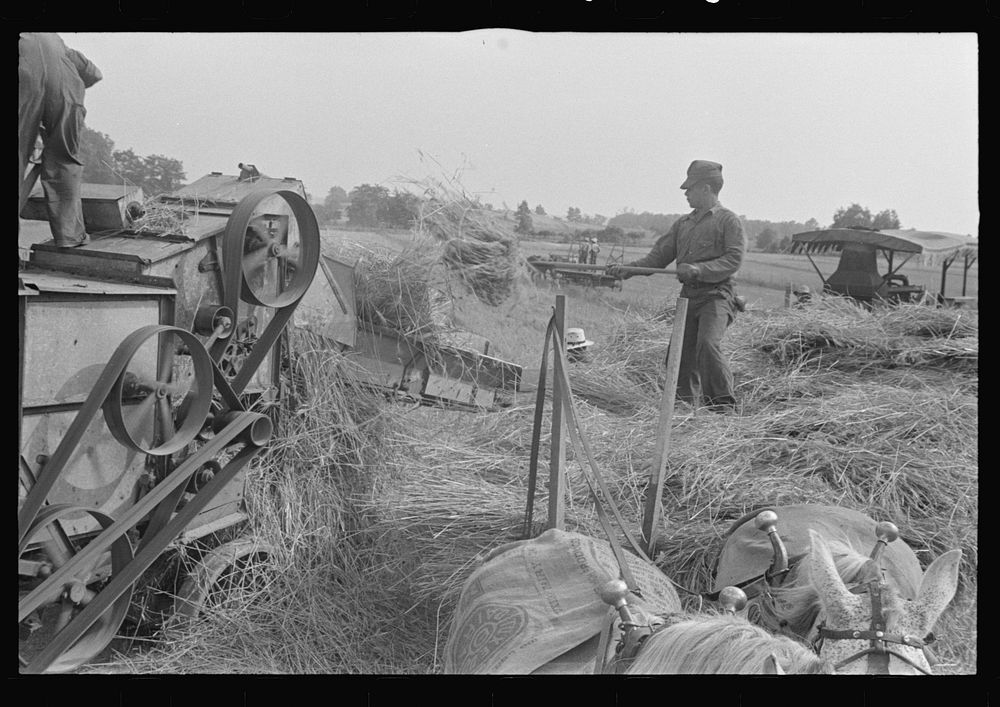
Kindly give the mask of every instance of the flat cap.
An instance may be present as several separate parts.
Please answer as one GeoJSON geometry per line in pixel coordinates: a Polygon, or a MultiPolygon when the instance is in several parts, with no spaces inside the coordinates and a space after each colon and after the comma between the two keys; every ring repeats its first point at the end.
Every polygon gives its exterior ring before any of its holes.
{"type": "Polygon", "coordinates": [[[692,162],[687,171],[687,178],[680,187],[682,189],[687,189],[702,180],[713,177],[722,177],[722,165],[715,162],[704,160],[696,160],[692,162]]]}

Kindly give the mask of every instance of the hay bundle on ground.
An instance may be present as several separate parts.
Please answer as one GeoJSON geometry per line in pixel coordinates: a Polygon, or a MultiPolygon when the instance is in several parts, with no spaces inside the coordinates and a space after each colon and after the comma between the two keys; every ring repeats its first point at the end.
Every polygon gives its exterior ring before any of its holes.
{"type": "Polygon", "coordinates": [[[972,371],[978,364],[978,319],[975,315],[951,313],[925,306],[879,307],[867,309],[842,298],[828,297],[802,309],[776,310],[756,319],[756,326],[745,331],[751,346],[770,354],[781,364],[799,365],[807,361],[818,366],[847,371],[894,367],[901,365],[941,367],[972,371]]]}

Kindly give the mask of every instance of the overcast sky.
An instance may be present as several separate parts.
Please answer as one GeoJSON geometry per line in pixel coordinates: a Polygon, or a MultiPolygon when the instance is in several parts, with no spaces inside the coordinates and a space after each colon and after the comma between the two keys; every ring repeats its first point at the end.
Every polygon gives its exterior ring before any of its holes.
{"type": "Polygon", "coordinates": [[[363,183],[397,186],[399,177],[420,180],[459,173],[462,186],[487,202],[514,207],[523,199],[563,218],[569,206],[611,217],[625,209],[676,214],[688,210],[679,186],[692,159],[722,162],[726,182],[721,202],[746,218],[830,222],[836,209],[856,201],[874,212],[895,208],[904,227],[978,234],[978,47],[975,33],[803,34],[537,33],[498,29],[466,32],[257,34],[159,33],[62,33],[64,40],[97,64],[105,78],[86,93],[87,126],[109,135],[117,148],[180,159],[189,181],[215,170],[235,174],[238,161],[255,163],[265,175],[298,177],[318,202],[335,185],[348,190],[363,183]]]}

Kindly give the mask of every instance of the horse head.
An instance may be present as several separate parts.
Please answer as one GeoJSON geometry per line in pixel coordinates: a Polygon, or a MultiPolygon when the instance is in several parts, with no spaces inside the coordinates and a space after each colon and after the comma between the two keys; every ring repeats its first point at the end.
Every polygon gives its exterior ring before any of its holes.
{"type": "Polygon", "coordinates": [[[820,657],[832,662],[839,673],[930,674],[931,670],[923,649],[923,640],[954,596],[957,586],[961,550],[952,550],[935,559],[922,576],[917,596],[910,601],[900,595],[897,589],[883,581],[877,562],[879,545],[864,569],[862,583],[852,591],[841,578],[826,540],[814,530],[809,529],[811,549],[807,559],[811,584],[817,593],[822,620],[817,633],[820,657]]]}

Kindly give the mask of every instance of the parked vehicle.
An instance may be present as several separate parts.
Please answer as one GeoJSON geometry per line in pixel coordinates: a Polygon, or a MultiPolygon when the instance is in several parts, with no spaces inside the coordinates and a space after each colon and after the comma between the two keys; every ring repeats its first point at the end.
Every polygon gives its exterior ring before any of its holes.
{"type": "Polygon", "coordinates": [[[877,301],[898,302],[922,301],[927,294],[925,286],[910,283],[908,276],[900,272],[901,268],[916,255],[941,263],[941,290],[932,297],[939,304],[959,305],[971,303],[972,299],[966,296],[968,271],[978,258],[978,240],[969,236],[933,231],[874,229],[854,227],[824,229],[792,235],[792,253],[805,253],[822,281],[824,292],[850,297],[867,304],[877,301]],[[956,261],[963,264],[961,296],[946,295],[947,272],[956,261]],[[840,257],[837,268],[830,276],[824,276],[811,255],[840,251],[840,257]],[[878,253],[884,257],[885,272],[879,272],[878,253]]]}

